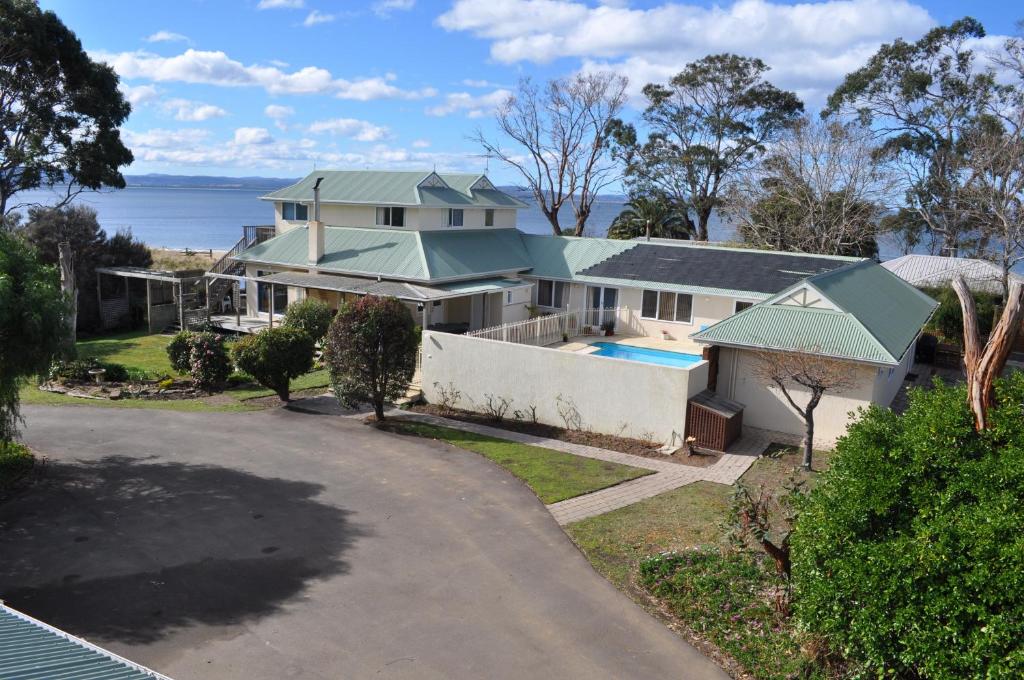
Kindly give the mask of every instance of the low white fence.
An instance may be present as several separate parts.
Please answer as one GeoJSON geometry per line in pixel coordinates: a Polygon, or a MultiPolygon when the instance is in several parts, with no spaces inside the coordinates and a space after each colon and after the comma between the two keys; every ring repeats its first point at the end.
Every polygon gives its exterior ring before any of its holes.
{"type": "Polygon", "coordinates": [[[601,326],[608,321],[614,322],[616,331],[621,333],[643,335],[644,330],[632,310],[625,308],[611,308],[607,309],[590,309],[567,311],[487,328],[467,333],[467,336],[525,345],[544,346],[558,342],[565,338],[602,333],[601,326]]]}
{"type": "Polygon", "coordinates": [[[457,394],[452,406],[480,412],[503,405],[508,409],[503,417],[537,418],[539,422],[564,427],[666,442],[674,431],[680,434],[684,431],[687,400],[707,387],[708,365],[704,360],[687,367],[671,367],[517,343],[510,344],[485,338],[424,331],[422,350],[422,388],[427,402],[438,403],[457,394]]]}

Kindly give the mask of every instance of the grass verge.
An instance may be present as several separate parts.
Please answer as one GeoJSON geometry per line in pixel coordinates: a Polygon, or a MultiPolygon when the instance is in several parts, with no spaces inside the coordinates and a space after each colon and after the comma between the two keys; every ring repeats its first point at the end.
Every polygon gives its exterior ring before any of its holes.
{"type": "Polygon", "coordinates": [[[444,441],[457,447],[477,453],[500,465],[525,483],[546,505],[602,489],[652,473],[648,470],[583,457],[558,451],[518,443],[445,427],[391,419],[383,426],[395,432],[444,441]]]}
{"type": "MultiPolygon", "coordinates": [[[[724,542],[732,487],[700,481],[611,512],[568,525],[565,530],[598,571],[638,603],[680,622],[686,635],[703,650],[737,672],[738,676],[770,680],[780,680],[796,677],[814,677],[818,670],[805,668],[792,626],[775,611],[779,582],[771,563],[765,563],[761,557],[728,549],[724,542]]],[[[778,490],[800,464],[803,452],[795,447],[772,445],[766,456],[758,459],[740,480],[751,489],[763,485],[778,490]]],[[[828,468],[829,452],[815,452],[814,471],[796,473],[813,486],[820,471],[828,468]]]]}

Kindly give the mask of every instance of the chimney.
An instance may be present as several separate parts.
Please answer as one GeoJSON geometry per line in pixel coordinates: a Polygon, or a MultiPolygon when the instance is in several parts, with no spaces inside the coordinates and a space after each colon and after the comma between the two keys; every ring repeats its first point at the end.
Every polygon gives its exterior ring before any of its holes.
{"type": "Polygon", "coordinates": [[[317,264],[324,255],[325,243],[325,230],[320,218],[320,204],[319,187],[324,177],[318,177],[313,188],[314,205],[313,206],[313,219],[308,222],[308,258],[309,264],[313,265],[317,264]]]}

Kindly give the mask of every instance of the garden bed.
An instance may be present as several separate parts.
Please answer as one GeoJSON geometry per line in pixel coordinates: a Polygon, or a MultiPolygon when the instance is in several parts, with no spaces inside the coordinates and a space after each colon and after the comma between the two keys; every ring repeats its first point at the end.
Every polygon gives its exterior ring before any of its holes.
{"type": "Polygon", "coordinates": [[[189,380],[171,380],[136,382],[107,382],[98,384],[90,381],[48,381],[39,385],[40,390],[84,399],[103,400],[137,399],[152,400],[174,400],[193,399],[206,396],[207,392],[193,386],[189,380]]]}
{"type": "Polygon", "coordinates": [[[459,409],[446,410],[437,404],[420,403],[411,406],[410,411],[471,423],[487,426],[554,440],[606,449],[658,460],[696,467],[706,467],[714,464],[719,460],[721,453],[703,452],[687,456],[685,450],[681,450],[670,456],[658,452],[660,443],[582,430],[573,430],[526,420],[506,420],[497,421],[488,415],[459,409]]]}

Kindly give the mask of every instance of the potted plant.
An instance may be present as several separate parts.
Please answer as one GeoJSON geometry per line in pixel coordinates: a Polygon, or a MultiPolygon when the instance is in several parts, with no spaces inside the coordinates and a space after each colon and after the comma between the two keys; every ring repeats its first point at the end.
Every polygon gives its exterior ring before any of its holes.
{"type": "Polygon", "coordinates": [[[612,336],[614,335],[615,321],[613,320],[609,320],[602,323],[600,327],[603,330],[606,337],[612,336]]]}
{"type": "Polygon", "coordinates": [[[567,343],[568,341],[568,335],[567,333],[563,333],[562,336],[562,341],[563,343],[567,343]]]}

